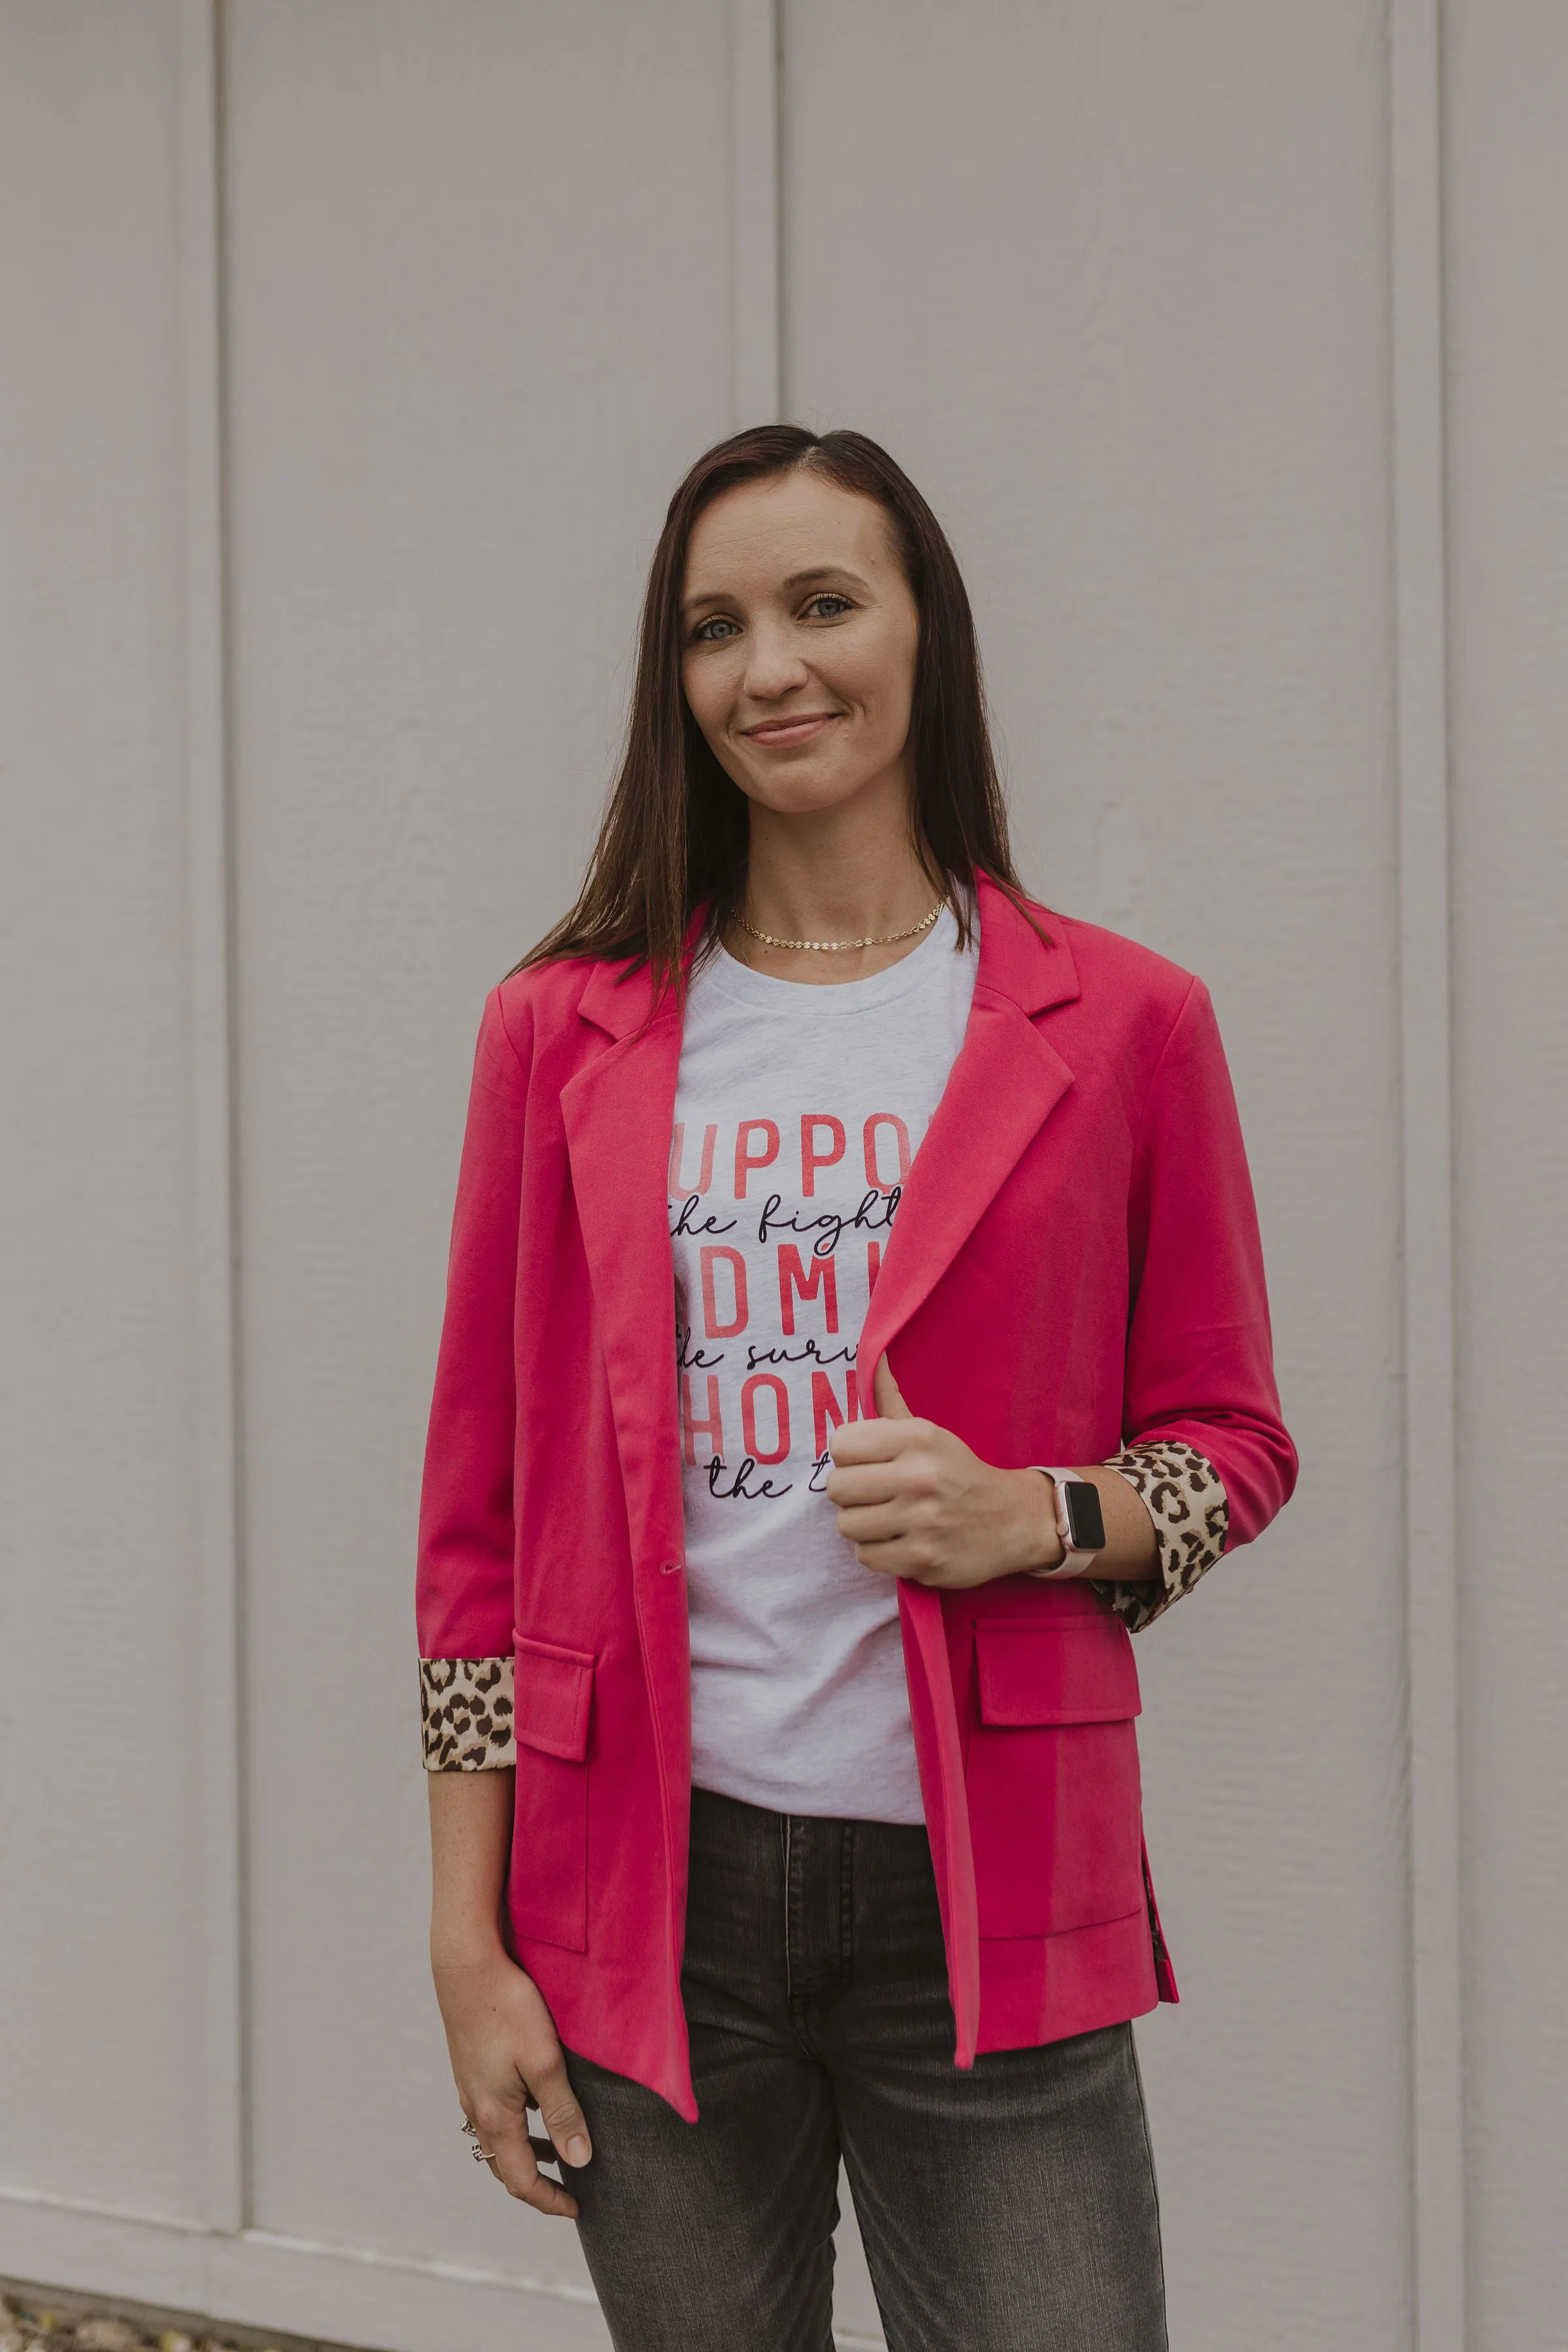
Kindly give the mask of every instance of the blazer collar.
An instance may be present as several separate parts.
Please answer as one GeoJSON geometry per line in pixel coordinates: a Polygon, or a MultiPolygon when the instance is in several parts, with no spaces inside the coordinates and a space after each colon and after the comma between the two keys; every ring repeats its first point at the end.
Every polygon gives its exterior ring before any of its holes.
{"type": "Polygon", "coordinates": [[[578,1004],[579,1014],[617,1041],[647,1026],[653,1005],[652,976],[647,965],[635,969],[626,965],[595,961],[578,1004]]]}
{"type": "MultiPolygon", "coordinates": [[[[673,992],[666,991],[656,1010],[651,972],[646,964],[635,969],[628,964],[595,961],[578,1004],[579,1014],[616,1040],[635,1035],[674,1010],[673,992]]],[[[707,911],[705,901],[694,909],[688,925],[681,954],[682,971],[688,973],[707,911]]]]}
{"type": "Polygon", "coordinates": [[[978,880],[981,940],[977,983],[1012,1000],[1028,1017],[1078,998],[1080,991],[1077,971],[1060,919],[1035,902],[1024,901],[1027,912],[985,873],[978,880]]]}

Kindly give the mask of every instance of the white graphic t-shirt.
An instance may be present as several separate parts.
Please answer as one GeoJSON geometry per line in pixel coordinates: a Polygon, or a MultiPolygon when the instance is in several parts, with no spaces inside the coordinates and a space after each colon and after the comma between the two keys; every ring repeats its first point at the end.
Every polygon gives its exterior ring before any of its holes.
{"type": "Polygon", "coordinates": [[[924,1818],[913,1750],[894,1580],[859,1565],[825,1492],[830,1430],[858,1412],[852,1375],[858,1336],[909,1171],[960,1048],[973,995],[977,952],[957,953],[957,924],[945,908],[929,936],[890,970],[864,980],[819,985],[763,976],[719,951],[695,977],[686,1013],[669,1162],[692,1671],[693,1779],[698,1786],[784,1812],[920,1823],[924,1818]]]}

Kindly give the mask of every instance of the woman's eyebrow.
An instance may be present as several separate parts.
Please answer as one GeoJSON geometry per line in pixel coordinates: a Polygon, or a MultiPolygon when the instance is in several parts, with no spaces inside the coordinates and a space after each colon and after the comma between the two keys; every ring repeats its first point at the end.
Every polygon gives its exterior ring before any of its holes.
{"type": "Polygon", "coordinates": [[[829,579],[846,582],[862,589],[868,585],[860,576],[848,567],[838,565],[826,565],[802,571],[789,576],[783,584],[787,589],[795,589],[829,579]]]}
{"type": "MultiPolygon", "coordinates": [[[[842,582],[866,592],[868,583],[850,568],[839,565],[823,565],[804,570],[789,575],[781,584],[785,591],[793,592],[810,585],[828,581],[842,582]]],[[[684,617],[706,605],[728,604],[735,601],[731,593],[715,589],[699,591],[683,599],[680,609],[684,617]]]]}

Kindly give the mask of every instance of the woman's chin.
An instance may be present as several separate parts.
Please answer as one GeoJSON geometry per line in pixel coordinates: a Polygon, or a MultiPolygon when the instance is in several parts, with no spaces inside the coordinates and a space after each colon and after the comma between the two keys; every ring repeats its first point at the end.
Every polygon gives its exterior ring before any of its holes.
{"type": "Polygon", "coordinates": [[[846,775],[841,770],[815,771],[805,763],[762,775],[750,774],[741,781],[741,787],[754,806],[784,818],[821,815],[848,805],[859,797],[872,779],[859,774],[846,775]]]}

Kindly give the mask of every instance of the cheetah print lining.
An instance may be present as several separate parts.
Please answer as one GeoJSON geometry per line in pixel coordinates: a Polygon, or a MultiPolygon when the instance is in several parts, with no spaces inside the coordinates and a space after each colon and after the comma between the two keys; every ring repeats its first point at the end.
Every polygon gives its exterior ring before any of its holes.
{"type": "MultiPolygon", "coordinates": [[[[1194,1587],[1224,1549],[1228,1525],[1228,1506],[1223,1486],[1212,1465],[1194,1449],[1176,1441],[1128,1446],[1105,1465],[1126,1478],[1144,1501],[1155,1527],[1159,1565],[1159,1585],[1097,1580],[1096,1586],[1132,1632],[1142,1631],[1194,1587]]],[[[516,1761],[513,1720],[514,1663],[510,1655],[479,1659],[421,1659],[420,1664],[424,1760],[426,1770],[481,1770],[512,1767],[516,1761]]]]}
{"type": "Polygon", "coordinates": [[[424,1764],[428,1771],[498,1769],[513,1766],[516,1762],[513,1724],[514,1659],[510,1655],[476,1659],[420,1659],[424,1764]]]}
{"type": "Polygon", "coordinates": [[[1178,1599],[1190,1592],[1224,1550],[1228,1527],[1228,1505],[1224,1487],[1213,1465],[1194,1448],[1174,1440],[1130,1444],[1104,1465],[1123,1475],[1143,1500],[1154,1525],[1159,1562],[1159,1582],[1097,1581],[1097,1587],[1131,1632],[1142,1631],[1178,1599]]]}

